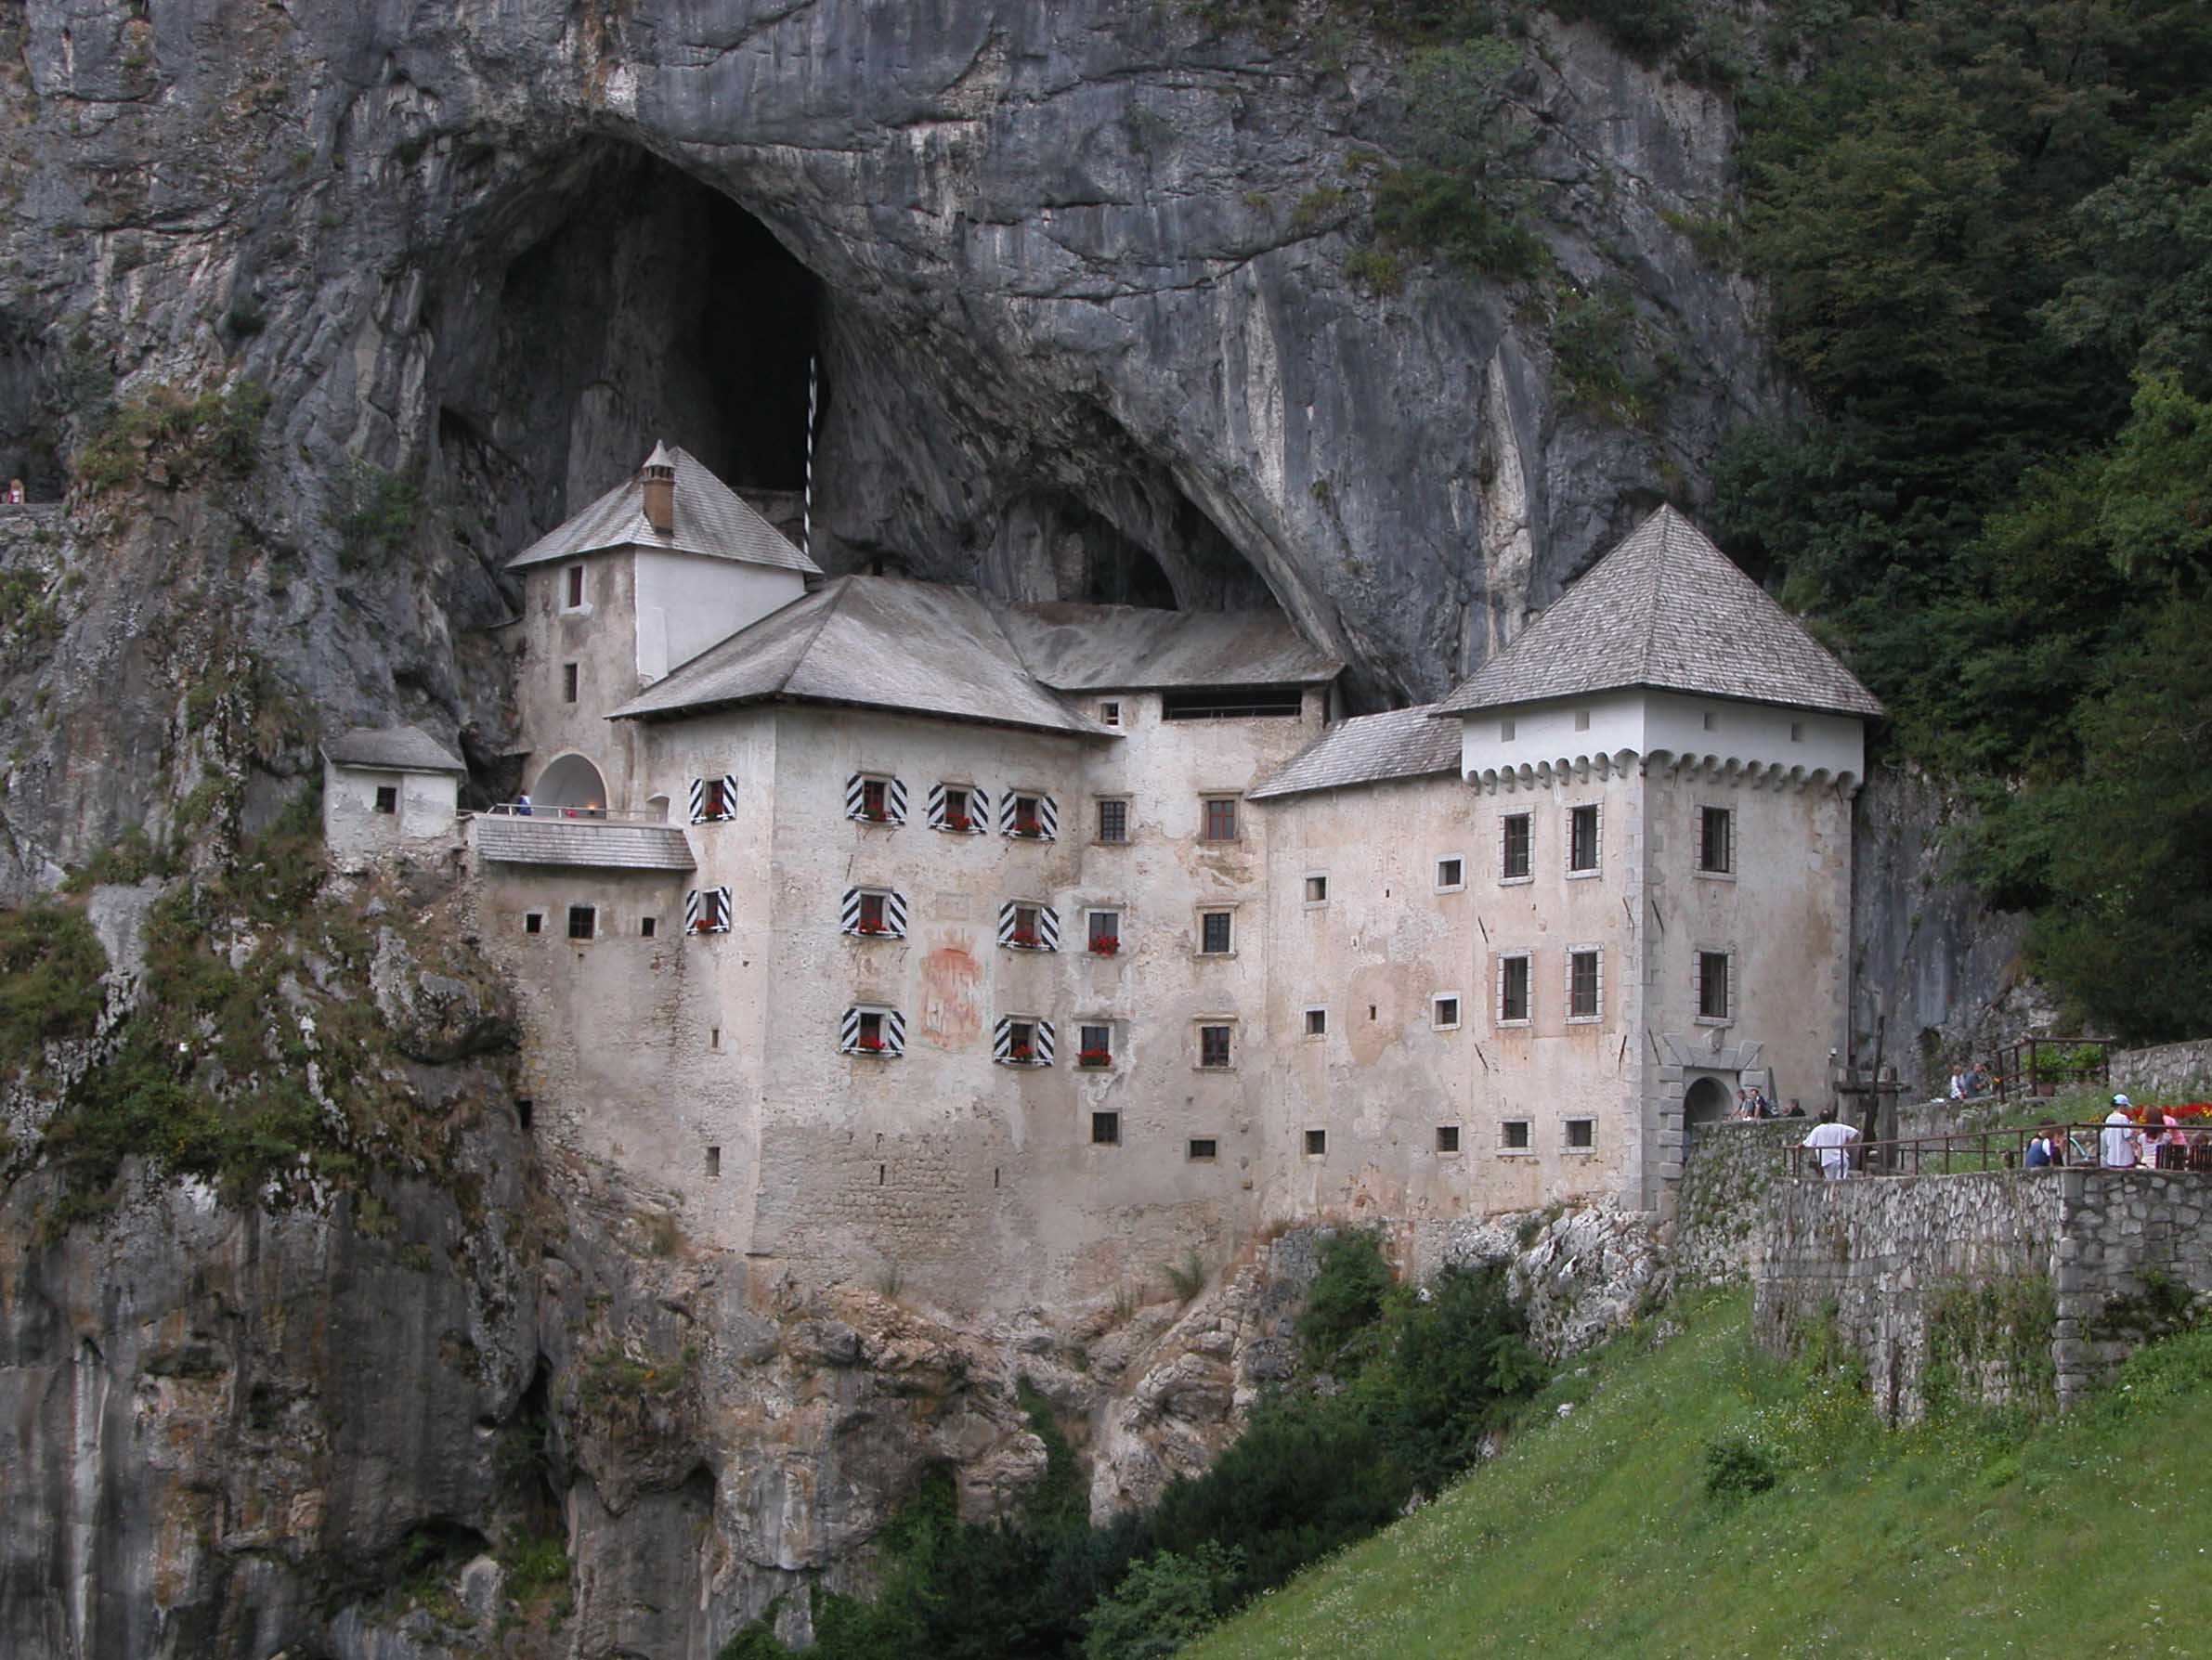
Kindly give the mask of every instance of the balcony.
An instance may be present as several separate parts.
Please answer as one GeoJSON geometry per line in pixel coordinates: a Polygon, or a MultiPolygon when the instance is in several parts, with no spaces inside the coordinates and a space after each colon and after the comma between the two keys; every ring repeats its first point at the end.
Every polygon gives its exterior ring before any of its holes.
{"type": "Polygon", "coordinates": [[[526,813],[512,804],[502,804],[467,820],[469,846],[477,860],[502,863],[683,872],[696,868],[684,831],[656,814],[576,807],[537,806],[526,813]]]}

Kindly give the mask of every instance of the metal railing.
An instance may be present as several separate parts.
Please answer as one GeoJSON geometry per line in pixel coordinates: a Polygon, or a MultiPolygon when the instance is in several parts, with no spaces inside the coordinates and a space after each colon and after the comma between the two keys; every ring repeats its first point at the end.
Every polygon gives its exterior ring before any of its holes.
{"type": "MultiPolygon", "coordinates": [[[[1876,1141],[1854,1141],[1841,1148],[1822,1148],[1796,1143],[1783,1149],[1786,1174],[1815,1179],[1823,1176],[1833,1155],[1841,1152],[1852,1174],[1922,1175],[2014,1170],[2028,1173],[2040,1168],[2102,1167],[2101,1136],[2110,1126],[2101,1122],[1991,1129],[1876,1141]],[[2048,1166],[2028,1163],[2029,1144],[2044,1134],[2051,1138],[2053,1157],[2048,1166]]],[[[2154,1169],[2212,1175],[2212,1123],[2194,1119],[2176,1129],[2152,1130],[2131,1127],[2129,1146],[2137,1161],[2127,1168],[2154,1169]]]]}
{"type": "Polygon", "coordinates": [[[584,823],[666,825],[670,821],[662,813],[534,802],[526,807],[518,801],[497,802],[483,811],[482,816],[518,817],[584,823]]]}
{"type": "Polygon", "coordinates": [[[2002,1098],[2036,1095],[2046,1087],[2054,1092],[2062,1086],[2109,1083],[2112,1041],[2102,1039],[2055,1037],[2023,1039],[1998,1050],[1996,1079],[1997,1093],[2002,1098]]]}

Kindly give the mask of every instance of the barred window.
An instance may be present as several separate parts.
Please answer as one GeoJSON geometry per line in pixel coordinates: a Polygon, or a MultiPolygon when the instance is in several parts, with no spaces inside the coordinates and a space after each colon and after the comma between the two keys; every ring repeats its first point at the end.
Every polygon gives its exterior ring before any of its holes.
{"type": "Polygon", "coordinates": [[[1505,814],[1501,824],[1501,877],[1504,880],[1521,880],[1530,876],[1531,822],[1529,813],[1505,814]]]}

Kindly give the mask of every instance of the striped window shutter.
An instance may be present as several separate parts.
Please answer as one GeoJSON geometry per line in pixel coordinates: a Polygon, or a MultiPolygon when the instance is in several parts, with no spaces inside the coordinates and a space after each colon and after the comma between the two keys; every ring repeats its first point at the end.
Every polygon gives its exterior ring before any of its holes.
{"type": "Polygon", "coordinates": [[[1034,1024],[1034,1051],[1036,1058],[1035,1064],[1046,1066],[1053,1065],[1054,1054],[1054,1029],[1052,1023],[1039,1018],[1034,1024]]]}
{"type": "Polygon", "coordinates": [[[993,1052],[995,1061],[1006,1064],[1026,1064],[1047,1066],[1054,1064],[1055,1034],[1052,1023],[1046,1020],[1006,1016],[998,1020],[995,1028],[993,1052]],[[1028,1024],[1032,1032],[1032,1059],[1027,1062],[1016,1061],[1013,1057],[1014,1031],[1017,1024],[1028,1024]]]}
{"type": "Polygon", "coordinates": [[[991,820],[987,792],[976,786],[956,785],[949,786],[941,783],[931,785],[927,798],[927,822],[930,828],[944,829],[946,824],[946,794],[948,787],[965,789],[967,796],[967,812],[969,834],[982,834],[991,820]]]}
{"type": "Polygon", "coordinates": [[[998,920],[997,941],[1000,946],[1014,949],[1058,951],[1060,940],[1060,926],[1057,913],[1050,907],[1034,901],[1014,901],[1002,904],[998,920]],[[1035,944],[1016,945],[1015,935],[1019,927],[1020,914],[1025,908],[1035,914],[1035,944]]]}
{"type": "Polygon", "coordinates": [[[732,890],[725,886],[709,889],[687,891],[685,905],[685,932],[690,933],[722,933],[730,930],[732,912],[732,890]]]}
{"type": "Polygon", "coordinates": [[[995,1062],[1010,1062],[1012,1044],[1012,1032],[1015,1021],[1009,1017],[999,1018],[995,1028],[993,1043],[993,1057],[995,1062]]]}
{"type": "Polygon", "coordinates": [[[930,828],[943,828],[945,821],[945,785],[940,782],[930,786],[926,802],[926,822],[930,828]]]}
{"type": "Polygon", "coordinates": [[[840,1022],[839,1047],[841,1053],[858,1053],[862,1017],[872,1012],[878,1016],[883,1056],[903,1057],[905,1052],[905,1031],[903,1014],[896,1009],[854,1007],[846,1009],[840,1022]]]}
{"type": "Polygon", "coordinates": [[[696,824],[705,822],[705,779],[695,777],[689,781],[689,822],[696,824]]]}
{"type": "Polygon", "coordinates": [[[846,791],[845,811],[849,818],[858,819],[863,815],[865,805],[865,785],[866,781],[863,775],[855,773],[849,778],[846,791]]]}
{"type": "Polygon", "coordinates": [[[894,890],[853,888],[844,891],[840,906],[840,930],[846,934],[856,935],[860,932],[862,900],[868,893],[878,893],[883,900],[883,921],[890,937],[904,939],[907,934],[907,904],[904,895],[894,890]]]}
{"type": "Polygon", "coordinates": [[[1039,948],[1046,951],[1058,951],[1060,942],[1060,926],[1056,911],[1049,907],[1040,906],[1037,911],[1037,922],[1039,948]]]}
{"type": "Polygon", "coordinates": [[[737,795],[737,780],[735,774],[724,774],[722,779],[722,817],[726,820],[735,818],[737,795]]]}
{"type": "Polygon", "coordinates": [[[1053,798],[1047,795],[1037,797],[1038,820],[1046,839],[1056,840],[1058,832],[1057,809],[1053,798]]]}
{"type": "Polygon", "coordinates": [[[908,797],[904,783],[895,777],[854,773],[849,778],[846,792],[846,816],[856,820],[864,818],[865,808],[865,787],[868,783],[878,781],[884,785],[884,801],[888,823],[902,825],[906,820],[908,797]]]}
{"type": "Polygon", "coordinates": [[[891,820],[895,824],[904,824],[907,816],[907,794],[904,782],[894,777],[887,781],[886,799],[891,820]]]}
{"type": "Polygon", "coordinates": [[[882,1030],[886,1052],[894,1056],[902,1056],[905,1053],[904,1041],[904,1026],[903,1013],[894,1009],[883,1010],[882,1030]]]}
{"type": "Polygon", "coordinates": [[[839,1045],[841,1053],[852,1053],[857,1048],[862,1011],[856,1007],[849,1007],[843,1014],[840,1023],[839,1045]]]}
{"type": "Polygon", "coordinates": [[[689,817],[692,824],[725,822],[735,817],[735,807],[736,797],[736,779],[735,774],[724,774],[716,779],[696,778],[689,781],[689,817]],[[719,785],[719,799],[709,803],[710,785],[719,785]]]}

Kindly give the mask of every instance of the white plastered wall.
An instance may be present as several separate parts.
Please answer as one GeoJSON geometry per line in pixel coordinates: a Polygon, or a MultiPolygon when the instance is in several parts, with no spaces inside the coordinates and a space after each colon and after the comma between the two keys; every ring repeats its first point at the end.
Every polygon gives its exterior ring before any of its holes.
{"type": "Polygon", "coordinates": [[[419,855],[458,844],[458,775],[445,772],[417,772],[341,766],[325,759],[323,819],[325,839],[332,853],[341,859],[406,852],[419,855]],[[385,787],[397,791],[395,812],[376,811],[377,792],[385,787]]]}
{"type": "Polygon", "coordinates": [[[639,549],[635,553],[636,671],[642,682],[651,682],[733,633],[804,596],[804,577],[795,571],[658,550],[639,549]]]}

